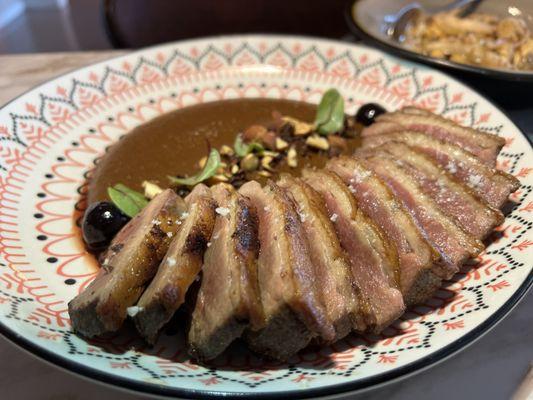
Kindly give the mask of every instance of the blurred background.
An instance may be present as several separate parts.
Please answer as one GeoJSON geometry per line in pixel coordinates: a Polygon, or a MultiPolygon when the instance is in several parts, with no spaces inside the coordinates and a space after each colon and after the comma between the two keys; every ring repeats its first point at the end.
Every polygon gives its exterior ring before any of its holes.
{"type": "Polygon", "coordinates": [[[227,1],[207,0],[185,1],[159,0],[0,0],[0,54],[92,50],[116,48],[137,48],[163,42],[188,38],[221,34],[255,32],[287,33],[335,38],[342,38],[349,33],[343,14],[346,0],[313,1],[301,0],[277,0],[261,1],[237,0],[227,1]],[[242,18],[244,11],[247,18],[242,18]]]}
{"type": "Polygon", "coordinates": [[[68,51],[95,49],[108,49],[112,47],[105,34],[101,20],[101,9],[99,1],[91,0],[0,0],[0,53],[22,53],[68,51]]]}

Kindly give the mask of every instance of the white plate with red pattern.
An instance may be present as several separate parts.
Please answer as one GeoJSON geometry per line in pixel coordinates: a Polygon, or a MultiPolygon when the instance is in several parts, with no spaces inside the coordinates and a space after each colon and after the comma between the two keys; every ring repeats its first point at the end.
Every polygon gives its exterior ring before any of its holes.
{"type": "Polygon", "coordinates": [[[433,69],[399,60],[376,50],[344,43],[299,37],[251,35],[202,39],[153,47],[83,68],[52,80],[15,99],[0,110],[0,331],[14,342],[46,360],[83,375],[126,388],[154,394],[198,398],[230,394],[245,397],[297,398],[355,391],[417,371],[465,347],[506,315],[526,292],[532,282],[533,218],[533,152],[525,136],[498,108],[466,86],[433,69]],[[330,346],[305,350],[287,364],[263,361],[246,352],[228,352],[209,369],[188,359],[181,332],[163,335],[154,348],[147,348],[131,330],[88,342],[71,333],[67,304],[96,274],[95,264],[80,242],[75,221],[84,205],[86,174],[109,145],[136,126],[169,111],[204,102],[243,97],[285,98],[316,103],[327,88],[337,87],[346,100],[347,112],[352,114],[362,103],[377,102],[391,110],[410,104],[427,108],[466,125],[502,135],[507,143],[498,160],[498,167],[518,177],[523,185],[512,197],[513,204],[503,226],[499,227],[486,251],[441,288],[426,304],[412,308],[380,336],[351,336],[330,346]]]}

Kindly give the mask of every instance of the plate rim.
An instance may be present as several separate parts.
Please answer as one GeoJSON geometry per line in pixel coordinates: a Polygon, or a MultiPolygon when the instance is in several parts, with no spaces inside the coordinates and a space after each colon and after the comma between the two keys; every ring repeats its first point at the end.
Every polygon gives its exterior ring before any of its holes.
{"type": "Polygon", "coordinates": [[[444,68],[451,71],[460,72],[465,72],[475,76],[517,82],[533,83],[533,72],[514,72],[502,70],[478,67],[466,64],[457,63],[452,61],[437,58],[424,55],[400,46],[395,46],[375,36],[368,32],[356,21],[354,17],[356,6],[361,0],[352,0],[346,3],[344,14],[348,27],[353,33],[362,38],[363,41],[376,47],[380,50],[431,66],[436,67],[440,70],[444,68]]]}
{"type": "MultiPolygon", "coordinates": [[[[339,383],[319,388],[254,393],[238,391],[234,392],[173,387],[140,381],[108,373],[74,361],[38,345],[10,328],[0,320],[0,334],[12,344],[40,360],[78,376],[98,383],[133,392],[165,397],[176,397],[191,399],[220,398],[229,396],[244,399],[255,399],[316,398],[322,396],[359,392],[407,378],[444,361],[474,343],[501,322],[519,303],[525,296],[533,285],[533,275],[531,272],[509,299],[484,321],[465,335],[445,346],[436,352],[391,371],[382,373],[353,382],[339,383]]],[[[161,47],[212,40],[234,40],[264,37],[270,39],[289,40],[293,39],[314,40],[345,46],[365,47],[364,44],[303,35],[294,35],[254,33],[208,36],[185,40],[161,43],[104,59],[54,76],[27,90],[0,106],[0,112],[25,95],[44,86],[53,81],[77,72],[83,69],[106,63],[113,60],[128,57],[161,47]]],[[[466,88],[476,94],[510,121],[515,128],[533,148],[533,141],[515,124],[506,111],[502,109],[490,99],[467,83],[462,82],[445,71],[426,65],[422,67],[442,74],[446,78],[466,88]]],[[[376,49],[386,57],[396,57],[380,49],[376,49]]],[[[348,11],[359,0],[347,3],[348,11]]],[[[399,62],[406,62],[400,58],[399,62]]]]}

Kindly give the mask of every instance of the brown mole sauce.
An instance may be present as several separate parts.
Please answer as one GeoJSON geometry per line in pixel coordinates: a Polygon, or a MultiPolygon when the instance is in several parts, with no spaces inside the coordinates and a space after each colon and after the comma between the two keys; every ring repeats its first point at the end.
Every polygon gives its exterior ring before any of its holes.
{"type": "MultiPolygon", "coordinates": [[[[232,147],[237,134],[253,124],[268,125],[272,120],[272,113],[275,109],[282,114],[306,121],[313,122],[316,111],[316,105],[296,101],[276,99],[257,99],[228,100],[205,103],[184,108],[160,116],[134,129],[110,148],[95,168],[89,186],[88,203],[108,199],[106,191],[108,187],[120,183],[142,192],[141,182],[148,180],[155,182],[162,187],[169,187],[168,175],[178,175],[193,174],[199,171],[198,161],[208,153],[208,141],[211,146],[218,149],[225,144],[232,147]]],[[[287,172],[298,174],[301,169],[307,166],[322,167],[329,157],[315,152],[309,152],[303,159],[299,157],[297,168],[281,167],[279,172],[287,172]]],[[[348,140],[350,151],[358,146],[357,139],[348,140]]]]}

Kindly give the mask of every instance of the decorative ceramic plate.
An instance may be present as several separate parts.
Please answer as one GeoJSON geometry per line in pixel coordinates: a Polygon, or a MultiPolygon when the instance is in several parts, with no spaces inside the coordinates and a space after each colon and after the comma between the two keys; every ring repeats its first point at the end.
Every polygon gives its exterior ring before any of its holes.
{"type": "Polygon", "coordinates": [[[185,397],[205,397],[229,394],[242,396],[292,398],[352,391],[390,380],[426,367],[461,349],[487,331],[510,311],[531,285],[533,237],[533,153],[525,137],[505,115],[477,93],[445,75],[425,67],[413,65],[368,48],[324,40],[277,36],[235,36],[184,42],[155,47],[87,67],[55,79],[19,97],[0,110],[0,328],[3,334],[24,348],[60,366],[92,378],[139,391],[185,397]],[[181,333],[165,334],[154,348],[146,348],[130,328],[100,340],[84,341],[71,332],[66,303],[87,286],[96,273],[96,265],[81,244],[75,222],[84,206],[86,175],[108,146],[134,127],[168,111],[203,102],[242,97],[286,98],[316,103],[327,88],[337,87],[345,97],[349,114],[364,102],[378,102],[392,110],[411,103],[435,111],[466,125],[502,135],[508,141],[498,161],[498,167],[519,177],[523,186],[512,196],[514,203],[504,224],[496,231],[491,244],[478,260],[462,270],[425,304],[413,308],[380,336],[353,336],[327,347],[306,350],[286,364],[263,361],[245,352],[228,352],[209,369],[189,361],[181,333]]]}

